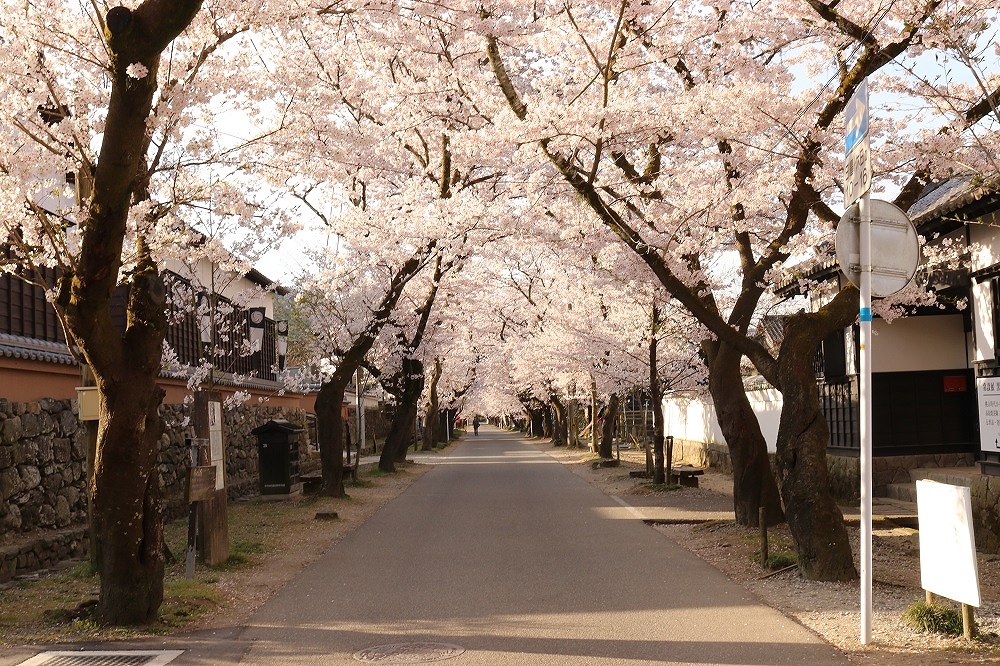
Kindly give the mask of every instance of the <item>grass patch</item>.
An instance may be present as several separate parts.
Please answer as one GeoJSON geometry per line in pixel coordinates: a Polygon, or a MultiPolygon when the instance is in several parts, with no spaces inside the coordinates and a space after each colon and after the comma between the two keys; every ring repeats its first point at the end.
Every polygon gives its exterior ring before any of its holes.
{"type": "Polygon", "coordinates": [[[258,541],[232,541],[230,548],[231,554],[250,555],[262,554],[270,550],[264,544],[258,541]]]}
{"type": "Polygon", "coordinates": [[[218,607],[219,601],[219,596],[209,579],[198,580],[178,579],[173,579],[165,582],[164,589],[164,600],[159,609],[160,631],[182,627],[190,623],[203,614],[218,607]]]}
{"type": "Polygon", "coordinates": [[[912,604],[905,609],[902,614],[902,619],[905,624],[916,630],[953,636],[963,635],[963,623],[960,611],[948,605],[940,603],[928,604],[920,600],[912,604]]]}
{"type": "MultiPolygon", "coordinates": [[[[762,564],[763,568],[773,571],[793,566],[797,564],[797,557],[795,553],[790,551],[781,551],[777,552],[771,552],[762,564]]],[[[758,552],[753,559],[760,564],[760,555],[758,552]]]]}
{"type": "Polygon", "coordinates": [[[651,483],[643,483],[639,484],[641,488],[652,493],[670,492],[679,490],[683,487],[677,484],[665,483],[661,484],[651,483]]]}

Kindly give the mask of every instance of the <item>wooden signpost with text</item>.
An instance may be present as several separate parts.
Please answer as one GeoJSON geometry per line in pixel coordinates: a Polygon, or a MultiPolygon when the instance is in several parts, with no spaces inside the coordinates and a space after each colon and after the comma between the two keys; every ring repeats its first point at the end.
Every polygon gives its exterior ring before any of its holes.
{"type": "Polygon", "coordinates": [[[192,419],[196,438],[208,442],[208,460],[201,463],[215,467],[214,485],[199,494],[205,499],[201,499],[198,514],[198,544],[200,557],[205,564],[212,566],[221,564],[228,560],[230,555],[230,547],[228,530],[227,495],[225,472],[225,451],[222,424],[222,397],[217,391],[197,391],[194,396],[192,419]]]}

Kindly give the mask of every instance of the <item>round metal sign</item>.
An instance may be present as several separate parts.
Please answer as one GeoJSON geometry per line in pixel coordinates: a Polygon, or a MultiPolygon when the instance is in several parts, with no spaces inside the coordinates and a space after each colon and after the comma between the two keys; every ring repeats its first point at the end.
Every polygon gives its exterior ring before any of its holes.
{"type": "MultiPolygon", "coordinates": [[[[919,243],[915,229],[905,212],[890,202],[872,199],[870,203],[871,213],[871,255],[872,269],[871,290],[873,296],[884,297],[894,294],[903,289],[914,276],[919,260],[919,243]]],[[[839,220],[836,236],[836,255],[843,272],[854,285],[860,287],[860,203],[854,203],[839,220]]]]}

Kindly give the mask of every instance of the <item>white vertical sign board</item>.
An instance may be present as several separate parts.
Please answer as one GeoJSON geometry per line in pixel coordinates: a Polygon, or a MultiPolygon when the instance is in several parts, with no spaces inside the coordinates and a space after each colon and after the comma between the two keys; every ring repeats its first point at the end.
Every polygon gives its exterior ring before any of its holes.
{"type": "Polygon", "coordinates": [[[921,585],[927,591],[977,608],[980,604],[977,561],[971,509],[971,493],[969,487],[952,485],[919,479],[916,483],[917,493],[921,574],[921,585]]]}
{"type": "Polygon", "coordinates": [[[216,491],[225,488],[225,465],[222,432],[222,416],[221,403],[214,401],[208,401],[209,436],[210,452],[212,464],[216,466],[216,491]]]}
{"type": "Polygon", "coordinates": [[[1000,452],[1000,377],[978,377],[976,381],[979,406],[981,451],[1000,452]]]}

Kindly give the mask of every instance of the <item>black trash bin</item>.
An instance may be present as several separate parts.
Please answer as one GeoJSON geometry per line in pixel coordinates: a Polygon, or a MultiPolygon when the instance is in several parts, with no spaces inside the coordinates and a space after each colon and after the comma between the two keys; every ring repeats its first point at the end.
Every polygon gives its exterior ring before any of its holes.
{"type": "Polygon", "coordinates": [[[299,441],[305,429],[284,419],[273,419],[251,431],[258,439],[258,450],[260,489],[261,495],[288,494],[301,491],[302,485],[299,481],[299,441]]]}

